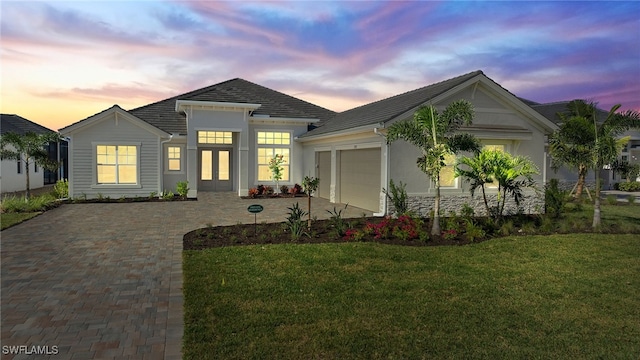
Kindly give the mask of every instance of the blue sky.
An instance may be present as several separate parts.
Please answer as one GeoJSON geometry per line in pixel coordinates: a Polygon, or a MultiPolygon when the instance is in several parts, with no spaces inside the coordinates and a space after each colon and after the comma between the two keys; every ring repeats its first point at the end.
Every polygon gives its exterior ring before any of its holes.
{"type": "Polygon", "coordinates": [[[0,4],[1,30],[1,112],[15,113],[54,129],[60,128],[116,104],[129,109],[232,78],[240,77],[337,111],[344,110],[479,69],[516,95],[540,102],[547,102],[582,98],[598,101],[604,109],[621,102],[623,109],[640,109],[640,1],[558,1],[544,2],[522,1],[420,1],[402,2],[352,1],[236,2],[214,1],[48,1],[4,1],[0,4]]]}

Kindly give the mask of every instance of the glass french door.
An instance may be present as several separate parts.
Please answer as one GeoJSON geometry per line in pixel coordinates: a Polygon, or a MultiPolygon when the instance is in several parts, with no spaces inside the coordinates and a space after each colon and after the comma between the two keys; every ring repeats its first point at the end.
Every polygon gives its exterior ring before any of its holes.
{"type": "Polygon", "coordinates": [[[209,191],[233,191],[232,148],[209,148],[207,149],[199,149],[199,172],[198,177],[199,179],[198,190],[209,191]]]}

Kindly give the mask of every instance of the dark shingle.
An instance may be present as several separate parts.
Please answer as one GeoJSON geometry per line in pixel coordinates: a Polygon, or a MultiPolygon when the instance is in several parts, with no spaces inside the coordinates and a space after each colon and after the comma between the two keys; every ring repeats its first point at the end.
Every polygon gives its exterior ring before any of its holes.
{"type": "Polygon", "coordinates": [[[296,98],[242,79],[238,78],[183,94],[128,111],[133,115],[168,133],[187,134],[185,115],[175,112],[175,104],[177,100],[209,101],[215,102],[250,103],[263,105],[255,111],[255,115],[268,115],[272,117],[281,117],[325,120],[334,116],[335,112],[296,98]]]}
{"type": "MultiPolygon", "coordinates": [[[[567,105],[572,101],[560,101],[558,102],[546,103],[542,104],[530,105],[532,108],[545,117],[549,120],[556,124],[560,124],[560,118],[556,115],[559,113],[568,113],[567,105]]],[[[601,109],[597,108],[598,116],[598,120],[601,122],[605,120],[608,114],[608,112],[601,109]]]]}
{"type": "Polygon", "coordinates": [[[10,132],[16,133],[20,135],[23,135],[28,132],[32,132],[38,134],[44,134],[53,133],[54,131],[33,122],[20,116],[13,114],[0,114],[0,133],[3,134],[10,132]]]}
{"type": "Polygon", "coordinates": [[[337,115],[306,134],[300,136],[304,137],[318,135],[349,129],[361,126],[370,125],[387,122],[406,112],[423,104],[443,93],[483,73],[479,70],[444,81],[381,100],[345,111],[337,115]]]}

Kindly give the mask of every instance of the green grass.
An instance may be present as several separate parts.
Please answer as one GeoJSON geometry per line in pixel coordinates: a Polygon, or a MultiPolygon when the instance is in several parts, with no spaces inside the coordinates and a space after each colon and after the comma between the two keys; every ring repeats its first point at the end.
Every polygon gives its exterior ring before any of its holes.
{"type": "Polygon", "coordinates": [[[640,351],[640,238],[635,235],[579,234],[567,235],[509,237],[461,247],[402,247],[368,243],[254,246],[221,248],[199,251],[184,251],[183,258],[185,307],[184,359],[309,359],[429,359],[522,359],[526,358],[567,359],[637,359],[640,351]]]}
{"type": "Polygon", "coordinates": [[[40,212],[29,212],[25,213],[4,213],[0,214],[0,231],[10,227],[18,224],[22,222],[30,219],[42,213],[40,212]]]}
{"type": "Polygon", "coordinates": [[[56,198],[51,194],[44,194],[32,197],[27,201],[22,197],[10,196],[3,199],[0,204],[0,218],[1,230],[2,230],[15,225],[32,218],[51,208],[56,206],[56,198]]]}

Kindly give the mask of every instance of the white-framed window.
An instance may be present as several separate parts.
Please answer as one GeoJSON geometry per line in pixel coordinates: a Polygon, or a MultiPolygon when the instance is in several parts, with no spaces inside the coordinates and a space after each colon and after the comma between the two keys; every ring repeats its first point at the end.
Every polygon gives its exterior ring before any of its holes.
{"type": "Polygon", "coordinates": [[[136,145],[96,145],[96,180],[97,184],[137,184],[138,180],[138,150],[136,145]]]}
{"type": "Polygon", "coordinates": [[[290,166],[291,144],[291,132],[275,131],[259,131],[256,133],[257,153],[258,181],[271,181],[271,172],[269,168],[269,162],[273,159],[275,155],[283,155],[283,162],[281,166],[283,169],[283,176],[281,181],[290,181],[290,166]]]}
{"type": "Polygon", "coordinates": [[[447,154],[444,159],[445,165],[440,172],[440,188],[458,188],[459,179],[455,177],[455,172],[456,154],[447,154]]]}
{"type": "Polygon", "coordinates": [[[228,131],[198,131],[198,144],[233,144],[232,137],[233,133],[228,131]]]}
{"type": "Polygon", "coordinates": [[[181,146],[167,146],[167,163],[166,167],[167,171],[172,171],[170,172],[178,171],[182,171],[182,166],[183,152],[181,146]]]}

